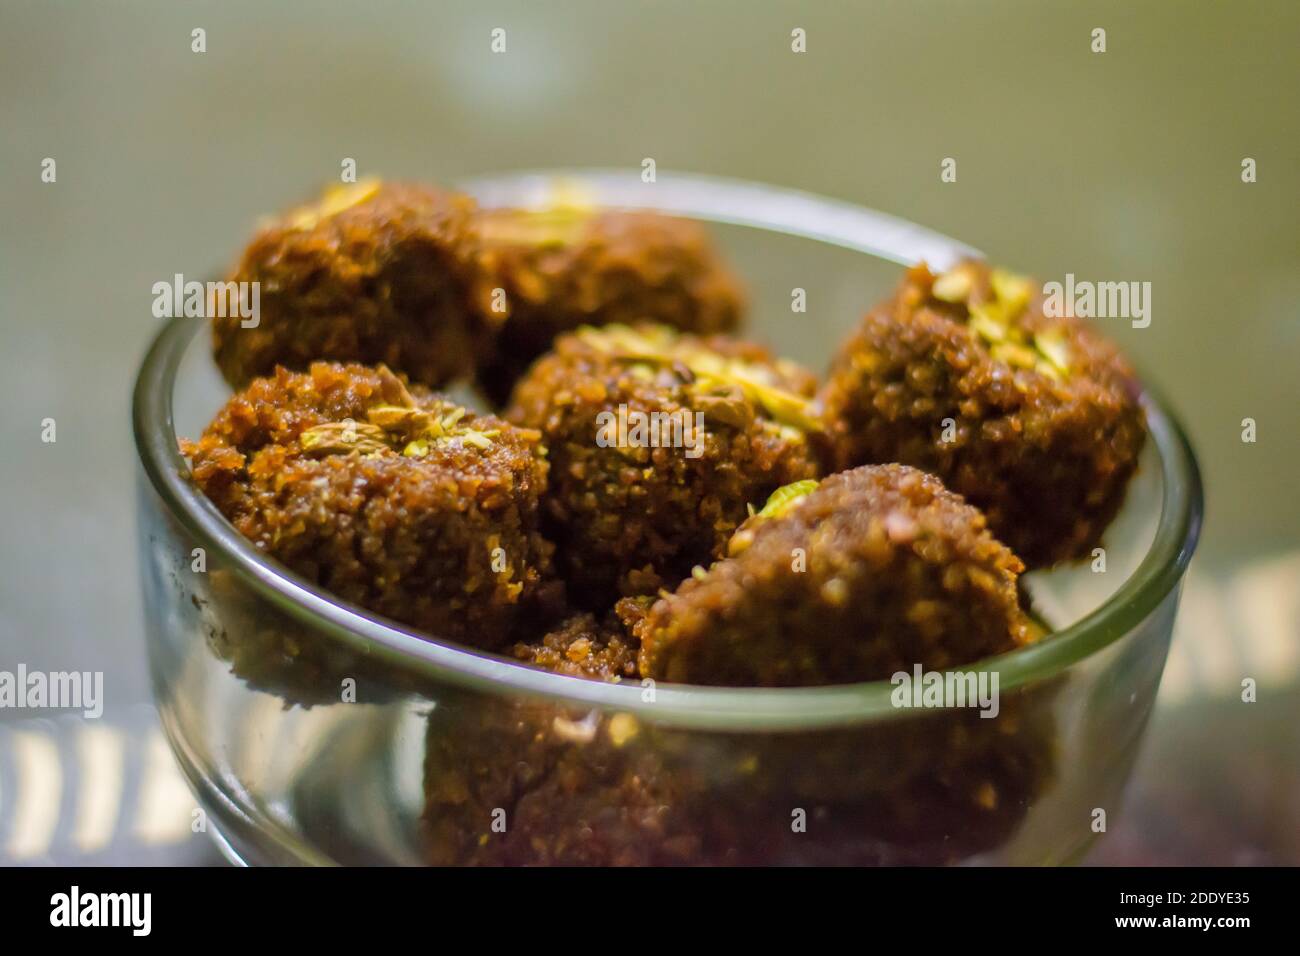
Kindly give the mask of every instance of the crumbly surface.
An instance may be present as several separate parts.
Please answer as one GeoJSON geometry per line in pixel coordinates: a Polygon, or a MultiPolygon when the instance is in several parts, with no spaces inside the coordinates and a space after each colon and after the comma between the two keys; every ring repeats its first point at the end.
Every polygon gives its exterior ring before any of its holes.
{"type": "Polygon", "coordinates": [[[540,503],[548,472],[537,433],[467,411],[418,386],[409,387],[386,368],[316,363],[305,374],[285,371],[255,381],[225,404],[197,443],[185,443],[194,481],[241,533],[272,557],[341,598],[440,638],[486,648],[501,648],[514,639],[518,624],[554,597],[551,569],[552,545],[539,533],[540,503]]]}
{"type": "Polygon", "coordinates": [[[870,463],[902,462],[934,473],[985,513],[993,531],[1033,568],[1088,555],[1119,509],[1146,435],[1134,372],[1116,349],[1080,320],[1046,316],[1040,287],[977,262],[966,262],[939,278],[922,265],[909,271],[894,296],[871,311],[836,356],[822,396],[837,470],[870,463]]]}
{"type": "MultiPolygon", "coordinates": [[[[424,831],[428,861],[436,865],[658,865],[696,862],[703,845],[694,815],[703,793],[687,776],[665,773],[657,748],[646,745],[645,727],[629,713],[586,712],[550,703],[512,700],[457,691],[443,695],[430,717],[426,740],[424,831]]],[[[649,600],[624,598],[600,619],[591,614],[576,614],[540,640],[516,644],[514,657],[561,674],[614,683],[637,678],[635,629],[649,600]]]]}
{"type": "Polygon", "coordinates": [[[638,679],[637,660],[638,643],[634,636],[634,629],[643,618],[650,600],[645,598],[624,598],[619,601],[614,610],[599,619],[593,613],[581,613],[572,616],[537,641],[516,643],[511,652],[516,659],[558,673],[614,682],[638,679]]]}
{"type": "MultiPolygon", "coordinates": [[[[979,262],[939,278],[919,267],[841,350],[818,403],[814,377],[758,347],[719,335],[739,324],[744,294],[697,224],[659,215],[558,207],[540,212],[478,211],[470,200],[421,186],[370,183],[331,190],[317,205],[292,211],[258,235],[229,279],[261,282],[261,327],[243,330],[237,317],[214,321],[214,350],[223,374],[240,388],[197,442],[183,442],[196,484],[255,546],[339,597],[439,638],[504,653],[523,663],[586,680],[756,686],[820,685],[886,678],[898,670],[952,668],[1026,645],[1039,634],[1017,600],[1021,560],[991,534],[983,515],[947,486],[987,511],[989,524],[1038,566],[1087,552],[1117,510],[1145,434],[1131,371],[1114,350],[1079,321],[1045,317],[1040,297],[979,262]],[[680,447],[601,446],[599,416],[620,412],[704,418],[701,456],[680,447]],[[472,377],[506,420],[465,410],[426,388],[472,377]],[[956,420],[955,442],[940,438],[946,417],[956,420]],[[817,483],[826,459],[839,473],[817,483]]],[[[428,861],[438,864],[619,865],[956,862],[1005,842],[1053,775],[1051,688],[1004,695],[996,721],[965,710],[817,732],[749,736],[674,729],[631,715],[443,688],[428,719],[423,826],[428,861]]],[[[319,647],[291,621],[257,604],[238,610],[240,588],[215,570],[211,597],[223,604],[208,639],[244,678],[307,702],[336,700],[340,676],[373,677],[377,692],[403,684],[340,648],[319,647]]]]}
{"type": "Polygon", "coordinates": [[[666,772],[655,745],[644,740],[645,727],[629,714],[586,713],[552,704],[512,702],[459,693],[442,700],[430,716],[426,751],[424,829],[427,861],[435,865],[664,865],[700,862],[706,851],[700,817],[706,792],[687,772],[666,772]]]}
{"type": "Polygon", "coordinates": [[[695,223],[655,213],[575,208],[479,210],[471,198],[424,185],[369,180],[331,187],[313,203],[291,209],[258,231],[226,281],[260,283],[259,325],[245,329],[239,315],[213,318],[213,350],[219,368],[235,388],[281,365],[299,371],[316,359],[384,364],[434,388],[473,378],[497,406],[505,402],[515,381],[560,333],[583,325],[652,320],[699,333],[726,331],[738,325],[745,306],[739,282],[718,256],[705,230],[695,223]]]}
{"type": "MultiPolygon", "coordinates": [[[[459,692],[441,698],[427,729],[424,824],[427,859],[438,865],[594,865],[951,864],[1002,845],[1054,775],[1051,687],[1002,695],[997,719],[984,719],[973,709],[940,711],[895,722],[809,733],[740,736],[661,727],[631,715],[459,692]]],[[[579,614],[537,643],[515,647],[516,656],[548,669],[596,680],[619,681],[642,676],[625,653],[643,634],[656,641],[668,608],[691,620],[696,638],[738,648],[760,684],[767,674],[796,674],[850,673],[857,663],[926,652],[929,669],[1014,646],[1016,560],[984,532],[977,512],[912,468],[866,468],[824,481],[820,492],[791,496],[750,519],[740,552],[645,611],[650,599],[625,599],[602,620],[579,614]],[[774,548],[787,557],[792,540],[807,548],[809,572],[828,590],[827,567],[898,582],[899,592],[865,590],[848,574],[849,595],[869,597],[853,604],[849,615],[793,620],[802,595],[770,585],[765,567],[774,548]],[[951,625],[943,610],[924,603],[937,588],[977,619],[987,616],[981,600],[993,604],[1006,623],[1005,646],[974,647],[975,622],[957,634],[960,652],[947,643],[954,631],[930,632],[926,624],[951,625]],[[923,613],[911,626],[941,646],[927,649],[925,638],[899,648],[890,632],[861,625],[899,617],[898,606],[870,605],[882,597],[923,613]],[[724,566],[742,568],[730,606],[714,606],[696,596],[724,566]],[[905,558],[879,559],[904,543],[915,546],[916,561],[951,568],[948,578],[937,585],[905,558]],[[865,512],[863,527],[835,522],[865,512]]],[[[725,651],[696,657],[735,673],[725,651]]]]}
{"type": "Polygon", "coordinates": [[[902,465],[866,466],[831,476],[782,514],[742,530],[747,547],[687,581],[653,606],[641,627],[640,671],[646,677],[679,683],[745,686],[800,686],[885,679],[918,663],[927,671],[949,668],[1015,649],[1033,640],[1036,632],[1018,605],[1017,582],[1022,562],[988,532],[983,516],[932,476],[902,465]]]}
{"type": "Polygon", "coordinates": [[[500,324],[502,344],[493,361],[480,370],[479,384],[497,404],[505,403],[516,380],[559,334],[584,326],[653,321],[698,334],[729,332],[739,324],[746,304],[739,280],[721,260],[706,231],[697,223],[652,212],[560,208],[536,211],[495,210],[479,213],[479,309],[487,318],[500,324]],[[498,288],[504,293],[501,312],[494,308],[492,297],[498,288]]]}
{"type": "Polygon", "coordinates": [[[563,335],[519,383],[505,417],[542,433],[553,465],[546,500],[547,528],[557,541],[559,560],[573,599],[586,608],[608,607],[617,596],[645,594],[677,584],[697,564],[709,562],[748,514],[748,505],[762,502],[776,487],[818,474],[819,462],[808,441],[809,401],[816,384],[811,376],[789,363],[777,361],[759,347],[718,336],[703,339],[656,326],[613,326],[563,335]],[[666,416],[695,425],[703,415],[696,458],[685,448],[597,444],[602,422],[617,418],[621,407],[628,413],[666,416]]]}
{"type": "Polygon", "coordinates": [[[438,865],[622,865],[951,864],[1000,845],[1011,836],[1055,772],[1050,694],[1004,694],[999,718],[984,720],[973,710],[943,711],[902,721],[814,733],[736,736],[656,727],[625,713],[583,712],[553,704],[525,703],[457,693],[441,699],[428,724],[425,772],[424,834],[428,861],[438,865]]]}
{"type": "Polygon", "coordinates": [[[344,700],[372,704],[385,703],[402,694],[427,692],[427,682],[418,674],[339,641],[323,640],[317,630],[254,593],[234,571],[213,567],[210,555],[208,568],[197,586],[205,596],[192,602],[198,627],[215,656],[228,664],[231,672],[254,690],[279,698],[287,708],[337,704],[344,700]]]}
{"type": "MultiPolygon", "coordinates": [[[[951,865],[1000,846],[1014,834],[1029,809],[1054,779],[1056,758],[1051,688],[1001,694],[999,717],[985,720],[972,708],[909,715],[905,720],[803,734],[753,736],[732,755],[732,763],[743,771],[732,782],[734,789],[749,796],[745,863],[847,865],[951,865]],[[789,820],[792,807],[804,808],[808,817],[806,833],[792,833],[789,820]]],[[[739,793],[731,798],[741,807],[747,806],[739,793]]]]}
{"type": "Polygon", "coordinates": [[[478,320],[472,306],[475,250],[474,203],[468,198],[421,185],[369,181],[331,187],[317,203],[292,210],[258,232],[227,280],[260,283],[260,321],[256,328],[242,328],[239,316],[213,319],[213,345],[216,362],[229,382],[237,388],[282,366],[301,371],[317,359],[387,365],[432,388],[469,377],[493,345],[490,331],[478,320]]]}

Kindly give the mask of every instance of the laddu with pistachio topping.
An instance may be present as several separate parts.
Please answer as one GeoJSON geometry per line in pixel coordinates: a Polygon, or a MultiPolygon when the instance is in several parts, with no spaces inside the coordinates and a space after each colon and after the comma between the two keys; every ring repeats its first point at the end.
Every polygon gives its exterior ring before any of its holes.
{"type": "MultiPolygon", "coordinates": [[[[721,834],[709,835],[710,791],[691,767],[667,769],[652,729],[630,713],[590,710],[543,700],[525,700],[450,688],[442,692],[427,725],[422,826],[427,861],[435,865],[657,865],[695,863],[715,859],[721,834]]],[[[636,679],[636,645],[631,628],[643,617],[645,600],[626,598],[598,618],[590,613],[574,615],[539,640],[516,644],[513,656],[537,667],[588,680],[615,682],[636,679]]]]}
{"type": "Polygon", "coordinates": [[[650,319],[702,334],[732,329],[740,321],[744,303],[741,287],[698,224],[651,212],[604,210],[558,183],[553,197],[540,208],[482,210],[468,197],[429,186],[368,180],[331,186],[316,202],[290,210],[263,227],[244,251],[228,280],[253,284],[260,301],[259,323],[247,328],[239,315],[213,311],[213,352],[224,375],[236,388],[280,365],[299,371],[315,360],[381,362],[432,388],[474,379],[493,402],[504,403],[515,380],[558,334],[582,325],[650,319]]]}
{"type": "Polygon", "coordinates": [[[589,710],[543,700],[511,699],[448,688],[429,717],[426,741],[422,827],[426,862],[439,866],[561,865],[578,866],[683,865],[727,861],[747,837],[736,814],[723,812],[706,780],[708,768],[684,762],[666,765],[658,734],[630,713],[589,710]]]}
{"type": "Polygon", "coordinates": [[[278,369],[271,377],[257,379],[225,404],[197,443],[184,443],[195,482],[242,534],[271,556],[341,598],[438,637],[485,648],[502,648],[518,637],[518,624],[555,603],[557,585],[551,573],[552,547],[539,532],[540,502],[549,470],[536,432],[469,411],[419,386],[410,386],[384,367],[314,363],[305,374],[278,369]]]}
{"type": "Polygon", "coordinates": [[[601,210],[573,190],[558,189],[551,202],[543,208],[483,210],[478,216],[480,282],[477,287],[480,311],[500,329],[500,345],[493,360],[480,369],[479,384],[496,403],[505,403],[516,380],[559,334],[582,326],[653,321],[698,334],[729,332],[739,324],[745,307],[740,282],[718,255],[707,233],[699,224],[653,212],[601,210]]]}
{"type": "Polygon", "coordinates": [[[559,562],[573,599],[590,610],[608,607],[618,595],[640,595],[676,585],[696,565],[718,554],[754,502],[761,502],[779,486],[818,475],[818,461],[808,438],[819,426],[810,401],[816,385],[810,374],[756,346],[720,336],[703,337],[681,334],[663,325],[587,327],[558,338],[554,351],[541,359],[518,384],[506,418],[542,433],[553,465],[545,502],[547,527],[559,547],[559,562]],[[654,420],[703,417],[703,435],[693,435],[692,448],[609,444],[603,422],[622,407],[654,420]]]}
{"type": "Polygon", "coordinates": [[[255,328],[243,328],[238,316],[212,319],[215,361],[231,384],[239,388],[255,377],[270,374],[278,364],[299,371],[315,360],[384,363],[419,382],[436,388],[471,375],[493,345],[489,331],[471,307],[475,277],[475,204],[467,197],[416,184],[386,183],[370,179],[331,186],[317,202],[290,210],[260,230],[230,275],[231,281],[259,283],[261,320],[255,328]]]}
{"type": "Polygon", "coordinates": [[[780,491],[731,538],[728,557],[699,572],[653,606],[639,627],[641,676],[680,683],[738,686],[806,686],[885,679],[918,664],[928,671],[950,668],[1015,649],[1033,640],[1038,634],[1019,606],[1016,583],[1023,564],[988,532],[983,516],[933,477],[905,465],[866,466],[780,491]]]}
{"type": "MultiPolygon", "coordinates": [[[[974,709],[948,710],[898,728],[876,724],[797,735],[753,735],[747,744],[703,745],[698,731],[684,735],[633,713],[443,689],[427,725],[422,830],[427,861],[439,865],[730,865],[952,863],[1007,839],[1051,774],[1050,709],[1040,706],[1041,694],[1008,693],[1002,720],[982,720],[974,709]],[[791,809],[805,808],[810,826],[805,833],[791,827],[791,809]]],[[[606,615],[577,614],[540,640],[516,645],[513,656],[532,665],[574,677],[613,682],[637,679],[636,633],[648,600],[624,598],[606,615]]],[[[777,518],[808,490],[802,481],[759,513],[758,523],[777,518]]]]}
{"type": "Polygon", "coordinates": [[[1129,365],[1114,347],[1079,319],[1044,315],[1042,293],[1030,280],[969,260],[938,276],[922,265],[909,271],[894,296],[871,311],[837,354],[822,395],[835,468],[842,469],[869,463],[902,462],[931,472],[986,513],[992,531],[1033,568],[1088,555],[1118,510],[1144,441],[1145,429],[1137,382],[1129,365]]]}

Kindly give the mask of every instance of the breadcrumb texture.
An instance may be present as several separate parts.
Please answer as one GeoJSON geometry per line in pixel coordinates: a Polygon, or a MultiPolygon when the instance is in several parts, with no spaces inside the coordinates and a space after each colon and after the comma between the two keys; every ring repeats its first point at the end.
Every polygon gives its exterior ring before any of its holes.
{"type": "Polygon", "coordinates": [[[1146,435],[1135,374],[1120,353],[1082,320],[1045,315],[1041,286],[1017,277],[1014,308],[1002,309],[994,288],[997,271],[982,262],[965,262],[955,269],[966,277],[941,281],[924,264],[909,271],[894,296],[871,311],[837,354],[822,395],[837,470],[873,463],[899,462],[930,471],[984,512],[994,533],[1035,569],[1089,554],[1119,509],[1146,435]],[[1006,335],[1024,343],[997,341],[1006,335]],[[988,323],[989,314],[1003,321],[988,323]]]}
{"type": "Polygon", "coordinates": [[[785,513],[744,529],[748,545],[737,556],[721,560],[656,603],[641,626],[640,671],[646,677],[679,683],[745,686],[803,686],[884,679],[919,664],[928,671],[949,668],[1015,649],[1032,641],[1036,632],[1018,604],[1017,578],[1023,566],[1018,558],[988,532],[983,516],[933,477],[905,465],[866,466],[829,477],[785,513]]]}

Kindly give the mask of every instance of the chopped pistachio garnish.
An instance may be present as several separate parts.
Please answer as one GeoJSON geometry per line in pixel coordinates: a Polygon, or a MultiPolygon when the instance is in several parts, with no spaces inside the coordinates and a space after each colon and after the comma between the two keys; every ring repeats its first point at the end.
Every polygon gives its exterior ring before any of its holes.
{"type": "Polygon", "coordinates": [[[1063,381],[1064,377],[1060,371],[1050,362],[1041,358],[1035,365],[1035,371],[1057,382],[1063,381]]]}
{"type": "Polygon", "coordinates": [[[1068,347],[1064,339],[1051,333],[1040,333],[1033,336],[1032,341],[1027,341],[1023,331],[1015,327],[1004,327],[1004,333],[1000,338],[989,334],[992,330],[979,324],[973,319],[971,323],[972,331],[985,339],[991,358],[1017,368],[1031,369],[1056,381],[1063,381],[1070,371],[1068,347]]]}
{"type": "Polygon", "coordinates": [[[977,312],[972,308],[969,324],[970,328],[983,338],[992,343],[1004,341],[1007,337],[1008,331],[1006,327],[993,319],[984,311],[977,312]]]}
{"type": "Polygon", "coordinates": [[[994,359],[1016,367],[1030,369],[1034,368],[1039,359],[1034,350],[1017,342],[1005,341],[994,344],[990,349],[990,354],[994,359]]]}
{"type": "Polygon", "coordinates": [[[675,344],[677,337],[675,332],[666,326],[652,325],[635,329],[626,325],[615,323],[599,327],[581,326],[576,333],[581,340],[599,351],[630,361],[638,361],[650,365],[670,364],[675,359],[669,352],[675,344]]]}
{"type": "Polygon", "coordinates": [[[561,247],[574,243],[580,235],[582,227],[591,217],[590,213],[565,210],[493,210],[483,215],[480,221],[480,234],[485,241],[493,243],[549,248],[561,247]]]}
{"type": "Polygon", "coordinates": [[[366,177],[354,183],[339,183],[329,186],[317,202],[294,211],[289,222],[291,228],[301,230],[310,229],[320,222],[369,199],[377,194],[382,184],[380,179],[373,177],[366,177]]]}
{"type": "Polygon", "coordinates": [[[973,288],[973,282],[972,277],[968,269],[959,266],[936,277],[931,287],[931,295],[936,299],[950,303],[963,303],[967,301],[973,288]]]}
{"type": "Polygon", "coordinates": [[[703,412],[707,420],[732,428],[746,428],[752,423],[754,416],[752,407],[739,387],[731,386],[724,390],[725,394],[715,394],[697,395],[694,404],[695,408],[703,412]]]}
{"type": "Polygon", "coordinates": [[[616,713],[610,719],[607,726],[607,732],[611,742],[615,747],[620,748],[638,735],[640,728],[637,720],[631,713],[616,713]]]}
{"type": "Polygon", "coordinates": [[[969,308],[969,313],[972,318],[979,316],[988,322],[1005,328],[1011,324],[1010,317],[1003,306],[995,301],[972,304],[969,308]]]}
{"type": "Polygon", "coordinates": [[[489,449],[500,430],[480,430],[460,424],[468,410],[445,402],[430,410],[419,408],[403,385],[397,400],[408,404],[380,404],[367,409],[368,423],[350,421],[322,424],[305,430],[300,437],[303,450],[314,455],[358,452],[367,455],[399,450],[404,457],[425,458],[436,445],[457,440],[481,450],[489,449]]]}
{"type": "Polygon", "coordinates": [[[822,429],[812,400],[779,387],[770,368],[738,358],[720,355],[704,347],[682,339],[675,331],[665,326],[635,329],[617,323],[598,328],[583,326],[576,334],[588,345],[619,360],[631,363],[633,368],[679,366],[693,379],[688,386],[697,394],[708,396],[726,391],[731,386],[738,387],[745,398],[762,409],[776,423],[796,429],[801,434],[822,429]]]}
{"type": "Polygon", "coordinates": [[[765,409],[769,416],[778,423],[793,427],[803,432],[821,431],[821,424],[816,415],[812,401],[808,399],[760,380],[758,373],[767,371],[739,360],[729,360],[721,375],[722,380],[730,380],[740,385],[747,395],[765,409]]]}
{"type": "Polygon", "coordinates": [[[802,499],[816,490],[819,484],[817,480],[807,479],[794,482],[776,489],[769,497],[763,508],[757,512],[756,517],[763,519],[777,518],[785,515],[802,499]]]}
{"type": "Polygon", "coordinates": [[[640,380],[648,382],[653,381],[655,373],[653,366],[643,362],[634,362],[628,368],[629,373],[640,380]]]}
{"type": "Polygon", "coordinates": [[[569,245],[578,239],[584,226],[594,217],[597,207],[591,195],[581,184],[567,180],[557,180],[550,185],[550,193],[545,202],[538,207],[485,210],[480,219],[480,235],[489,242],[546,248],[569,245]]]}
{"type": "MultiPolygon", "coordinates": [[[[993,269],[990,275],[992,298],[986,301],[970,303],[968,325],[971,335],[985,346],[993,359],[1016,368],[1033,370],[1055,381],[1063,381],[1070,371],[1070,356],[1065,336],[1057,329],[1029,335],[1017,322],[1032,298],[1032,284],[1028,279],[1001,269],[993,269]]],[[[960,273],[955,271],[939,278],[944,279],[960,273]]],[[[935,298],[943,298],[936,292],[935,298]]]]}
{"type": "Polygon", "coordinates": [[[1032,286],[1028,279],[1001,269],[993,269],[990,276],[991,287],[996,300],[1004,306],[1010,316],[1014,318],[1027,307],[1032,295],[1032,286]]]}
{"type": "Polygon", "coordinates": [[[434,416],[413,406],[379,405],[367,409],[367,418],[370,423],[389,433],[405,433],[413,435],[425,431],[436,420],[434,416]]]}
{"type": "Polygon", "coordinates": [[[325,423],[306,430],[301,434],[301,445],[303,450],[314,457],[341,453],[346,454],[355,452],[364,455],[380,454],[390,450],[385,432],[377,426],[364,423],[358,423],[349,419],[339,422],[325,423]]]}
{"type": "Polygon", "coordinates": [[[1038,333],[1034,337],[1034,343],[1036,348],[1048,361],[1053,368],[1063,375],[1070,372],[1070,357],[1069,350],[1064,337],[1059,331],[1048,330],[1038,333]]]}
{"type": "Polygon", "coordinates": [[[469,429],[464,429],[460,431],[459,436],[464,443],[472,445],[482,450],[490,448],[492,444],[491,439],[500,433],[496,430],[480,431],[469,429]]]}
{"type": "MultiPolygon", "coordinates": [[[[780,518],[788,514],[807,496],[817,489],[819,484],[817,480],[807,479],[794,482],[776,489],[768,498],[763,508],[755,512],[750,505],[750,520],[760,522],[780,518]]],[[[737,531],[728,542],[728,557],[735,557],[747,549],[753,540],[755,531],[752,524],[737,531]]]]}

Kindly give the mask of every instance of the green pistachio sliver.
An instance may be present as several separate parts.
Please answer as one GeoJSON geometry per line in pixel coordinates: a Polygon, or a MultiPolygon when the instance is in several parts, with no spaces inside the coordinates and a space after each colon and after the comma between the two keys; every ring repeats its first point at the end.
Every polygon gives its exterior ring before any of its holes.
{"type": "Polygon", "coordinates": [[[1003,327],[1005,329],[1009,323],[1009,318],[1004,308],[998,302],[986,302],[971,305],[969,311],[971,320],[978,318],[986,323],[1003,327]]]}
{"type": "Polygon", "coordinates": [[[511,209],[491,210],[481,216],[480,233],[486,242],[547,248],[564,247],[578,240],[587,224],[594,216],[594,210],[575,207],[551,207],[538,209],[511,209]]]}
{"type": "Polygon", "coordinates": [[[817,417],[811,400],[771,385],[759,379],[755,372],[745,367],[740,363],[736,363],[725,373],[725,379],[739,385],[750,399],[760,405],[774,421],[781,425],[789,426],[803,432],[820,432],[823,426],[817,417]]]}
{"type": "Polygon", "coordinates": [[[1061,335],[1050,332],[1041,332],[1034,335],[1034,346],[1048,361],[1062,375],[1070,373],[1070,354],[1065,339],[1061,335]]]}
{"type": "Polygon", "coordinates": [[[415,434],[427,428],[431,417],[417,408],[392,405],[377,405],[367,410],[367,418],[370,424],[377,426],[386,433],[396,433],[415,434]]]}
{"type": "Polygon", "coordinates": [[[644,371],[635,371],[639,366],[651,371],[656,367],[680,364],[696,378],[695,386],[704,391],[727,385],[739,386],[749,400],[759,406],[776,422],[805,432],[822,430],[822,426],[810,400],[773,385],[769,369],[734,358],[728,358],[681,341],[676,332],[665,327],[651,331],[612,324],[601,328],[581,327],[577,336],[592,347],[630,363],[633,375],[644,376],[644,371]]]}
{"type": "Polygon", "coordinates": [[[627,325],[614,323],[601,327],[581,326],[576,333],[581,340],[600,351],[639,361],[658,363],[672,360],[668,353],[675,341],[675,333],[666,327],[652,332],[634,329],[627,325]]]}
{"type": "MultiPolygon", "coordinates": [[[[806,432],[814,429],[809,429],[805,430],[782,424],[776,425],[778,435],[787,442],[796,443],[806,440],[807,435],[806,432]]],[[[816,430],[820,430],[821,426],[819,422],[816,430]]]]}
{"type": "Polygon", "coordinates": [[[1035,370],[1046,377],[1058,382],[1063,381],[1064,376],[1052,363],[1044,359],[1037,361],[1035,366],[1035,370]]]}
{"type": "Polygon", "coordinates": [[[718,425],[743,430],[753,422],[754,416],[752,406],[739,388],[731,387],[726,394],[697,394],[693,403],[694,407],[703,412],[707,420],[718,425]]]}
{"type": "Polygon", "coordinates": [[[573,180],[557,179],[548,184],[546,197],[539,206],[492,210],[482,215],[481,230],[485,239],[511,243],[530,244],[543,248],[570,244],[580,237],[582,228],[597,215],[599,209],[590,190],[581,183],[573,180]]]}
{"type": "Polygon", "coordinates": [[[479,431],[471,429],[466,429],[460,435],[464,443],[472,445],[482,450],[489,449],[492,445],[491,439],[499,434],[499,430],[479,431]]]}
{"type": "Polygon", "coordinates": [[[376,425],[345,420],[341,422],[324,423],[302,431],[299,441],[304,452],[314,455],[346,454],[356,452],[363,454],[374,454],[388,450],[384,431],[376,425]]]}
{"type": "Polygon", "coordinates": [[[1010,317],[1016,316],[1026,308],[1032,295],[1032,288],[1029,279],[1001,269],[993,269],[990,276],[990,284],[996,300],[1003,305],[1010,317]]]}
{"type": "Polygon", "coordinates": [[[991,319],[985,313],[973,311],[969,321],[969,328],[990,343],[1003,342],[1007,337],[1007,331],[1006,327],[991,319]]]}
{"type": "Polygon", "coordinates": [[[936,300],[952,303],[961,303],[967,301],[972,290],[973,286],[972,276],[967,269],[959,267],[937,276],[931,287],[931,294],[936,300]]]}
{"type": "Polygon", "coordinates": [[[763,508],[756,513],[755,517],[762,519],[770,519],[782,517],[790,511],[795,505],[805,497],[815,491],[819,484],[817,480],[807,479],[788,484],[777,489],[770,495],[763,508]]]}
{"type": "Polygon", "coordinates": [[[403,423],[409,419],[414,410],[412,408],[394,405],[377,405],[368,409],[366,413],[369,422],[381,428],[385,428],[398,423],[403,423]]]}
{"type": "Polygon", "coordinates": [[[749,386],[756,391],[759,402],[778,424],[790,427],[802,432],[820,432],[822,428],[821,422],[814,416],[812,402],[794,394],[770,387],[758,386],[749,386]]]}
{"type": "Polygon", "coordinates": [[[1034,368],[1038,361],[1038,357],[1034,350],[1026,346],[1013,342],[1007,341],[994,344],[990,349],[990,355],[996,360],[1015,367],[1029,369],[1034,368]]]}
{"type": "Polygon", "coordinates": [[[461,425],[468,412],[464,407],[445,402],[432,411],[426,411],[416,406],[388,405],[373,406],[367,412],[369,436],[391,447],[400,447],[405,457],[422,458],[427,457],[435,443],[449,441],[458,437],[467,437],[468,444],[481,448],[491,447],[489,438],[498,432],[486,432],[461,425]]]}
{"type": "Polygon", "coordinates": [[[379,192],[383,181],[373,177],[367,177],[354,183],[346,184],[335,184],[327,189],[321,197],[314,203],[296,210],[289,219],[289,227],[296,230],[307,230],[347,209],[373,198],[379,192]]]}
{"type": "Polygon", "coordinates": [[[436,443],[447,442],[459,437],[472,446],[483,450],[491,447],[491,439],[499,434],[499,430],[480,430],[460,424],[468,413],[466,409],[447,402],[430,412],[415,406],[380,404],[367,409],[367,422],[356,422],[350,419],[318,425],[303,432],[299,440],[304,451],[315,456],[357,451],[365,455],[385,454],[400,449],[403,456],[413,458],[427,458],[436,443]]]}
{"type": "Polygon", "coordinates": [[[751,505],[747,505],[750,522],[736,531],[727,543],[727,553],[729,557],[736,557],[749,548],[756,536],[756,524],[785,516],[818,487],[819,481],[809,479],[795,482],[776,489],[769,497],[763,508],[756,512],[751,505]]]}

